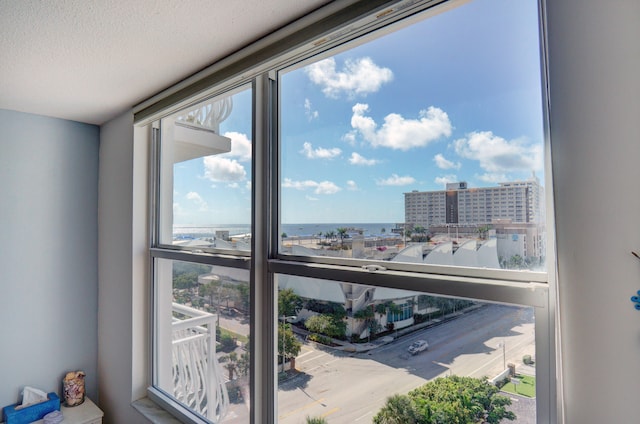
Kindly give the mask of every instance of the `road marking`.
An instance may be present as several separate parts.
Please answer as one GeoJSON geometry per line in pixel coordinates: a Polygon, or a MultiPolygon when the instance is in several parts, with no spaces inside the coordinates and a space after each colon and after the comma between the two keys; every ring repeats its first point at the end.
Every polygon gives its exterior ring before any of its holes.
{"type": "Polygon", "coordinates": [[[327,417],[327,416],[332,414],[338,411],[341,408],[333,408],[333,409],[321,415],[322,418],[327,417]]]}
{"type": "Polygon", "coordinates": [[[317,351],[313,350],[311,350],[311,349],[306,352],[297,356],[296,358],[298,359],[313,353],[317,351]]]}
{"type": "Polygon", "coordinates": [[[365,414],[355,419],[354,421],[356,421],[356,422],[374,413],[372,412],[374,411],[370,411],[365,414]]]}
{"type": "Polygon", "coordinates": [[[342,358],[337,358],[335,359],[316,366],[312,368],[306,369],[305,368],[305,372],[310,372],[315,370],[319,368],[323,368],[330,364],[335,362],[341,359],[342,358]]]}
{"type": "Polygon", "coordinates": [[[314,401],[302,407],[293,410],[285,414],[281,415],[278,416],[279,419],[283,419],[291,415],[309,408],[325,400],[325,398],[321,398],[319,399],[314,401]]]}

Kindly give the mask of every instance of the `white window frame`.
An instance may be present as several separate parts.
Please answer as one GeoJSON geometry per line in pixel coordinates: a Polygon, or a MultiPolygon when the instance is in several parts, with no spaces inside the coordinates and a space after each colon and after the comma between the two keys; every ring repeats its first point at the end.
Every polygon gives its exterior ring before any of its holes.
{"type": "MultiPolygon", "coordinates": [[[[251,423],[277,423],[277,380],[275,335],[277,331],[275,274],[284,274],[408,290],[436,296],[446,296],[532,307],[535,315],[537,398],[537,420],[541,423],[559,423],[560,409],[556,340],[555,237],[552,230],[553,206],[551,189],[546,189],[547,241],[547,273],[462,268],[385,263],[385,270],[368,270],[357,260],[292,256],[279,254],[279,206],[280,184],[278,148],[277,77],[279,71],[295,64],[299,66],[322,55],[332,55],[348,41],[363,42],[371,30],[387,26],[390,22],[405,19],[400,25],[407,25],[413,14],[427,9],[439,13],[462,2],[457,0],[416,1],[412,0],[347,0],[335,2],[234,55],[227,60],[138,106],[135,120],[137,126],[152,125],[153,121],[180,110],[188,105],[251,82],[254,96],[252,179],[252,248],[250,256],[213,251],[200,253],[158,244],[157,237],[152,240],[149,251],[151,262],[158,258],[250,269],[251,323],[251,423]]],[[[157,389],[149,387],[149,396],[184,422],[204,422],[157,389]]],[[[547,135],[546,43],[544,13],[546,0],[538,0],[541,28],[544,123],[547,135]]],[[[151,232],[157,236],[159,180],[156,176],[151,182],[151,232]]],[[[545,141],[545,187],[551,187],[550,143],[548,135],[545,141]]],[[[152,148],[152,164],[157,172],[157,152],[152,148]]]]}

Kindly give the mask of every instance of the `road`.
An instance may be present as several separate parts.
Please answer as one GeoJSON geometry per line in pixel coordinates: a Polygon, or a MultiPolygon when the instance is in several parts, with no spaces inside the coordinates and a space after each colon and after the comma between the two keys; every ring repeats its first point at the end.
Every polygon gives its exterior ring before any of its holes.
{"type": "Polygon", "coordinates": [[[278,423],[305,423],[306,416],[325,417],[331,424],[348,423],[369,423],[391,394],[405,393],[435,378],[452,374],[476,377],[488,376],[492,377],[502,371],[505,363],[522,364],[522,355],[535,353],[533,311],[529,308],[520,308],[502,305],[488,305],[483,308],[436,327],[420,331],[368,352],[355,354],[315,348],[305,344],[296,361],[298,375],[280,385],[278,392],[278,423]],[[413,356],[407,353],[407,347],[416,339],[426,339],[429,343],[429,350],[413,356]]]}

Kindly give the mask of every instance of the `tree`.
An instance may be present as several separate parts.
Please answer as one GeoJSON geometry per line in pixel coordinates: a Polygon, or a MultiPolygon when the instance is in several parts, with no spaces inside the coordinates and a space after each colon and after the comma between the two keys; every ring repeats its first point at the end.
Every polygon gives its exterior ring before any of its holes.
{"type": "Polygon", "coordinates": [[[226,333],[220,335],[220,344],[221,345],[220,350],[223,351],[228,352],[232,351],[237,347],[236,340],[230,335],[226,333]]]}
{"type": "Polygon", "coordinates": [[[416,423],[428,422],[421,419],[412,400],[409,396],[396,394],[389,398],[387,400],[383,407],[373,418],[373,423],[376,424],[418,424],[416,423]]]}
{"type": "Polygon", "coordinates": [[[173,289],[190,289],[196,287],[198,284],[198,274],[194,272],[189,272],[187,273],[183,273],[173,276],[173,289]]]}
{"type": "Polygon", "coordinates": [[[341,227],[339,228],[337,228],[337,234],[340,239],[341,245],[342,248],[344,241],[345,240],[343,239],[347,237],[347,228],[341,227]]]}
{"type": "Polygon", "coordinates": [[[484,423],[495,424],[500,423],[503,419],[512,420],[516,418],[514,413],[505,408],[512,403],[509,398],[498,394],[500,390],[488,382],[486,378],[480,379],[469,377],[450,376],[436,379],[410,392],[406,396],[398,395],[389,398],[384,406],[374,417],[374,423],[383,424],[406,423],[433,424],[456,423],[484,423]]]}
{"type": "Polygon", "coordinates": [[[478,232],[480,240],[485,240],[489,231],[492,228],[488,225],[483,225],[485,226],[478,227],[476,230],[478,232]]]}
{"type": "Polygon", "coordinates": [[[507,267],[511,269],[521,269],[525,267],[524,262],[524,260],[520,255],[516,254],[512,256],[511,256],[508,262],[507,267]]]}
{"type": "Polygon", "coordinates": [[[281,316],[295,316],[302,307],[303,302],[301,298],[297,295],[293,289],[289,288],[278,291],[278,314],[281,316]]]}
{"type": "Polygon", "coordinates": [[[237,363],[238,359],[237,354],[236,352],[232,352],[228,354],[230,355],[224,356],[226,357],[220,358],[226,362],[224,366],[227,370],[229,374],[228,375],[229,380],[233,380],[234,373],[236,372],[237,368],[237,363]]]}
{"type": "Polygon", "coordinates": [[[310,316],[305,322],[305,327],[310,331],[316,333],[323,334],[330,337],[337,338],[344,338],[346,334],[346,324],[343,320],[338,318],[334,315],[324,314],[310,316]]]}
{"type": "Polygon", "coordinates": [[[412,230],[410,229],[405,229],[404,231],[405,239],[407,239],[411,240],[412,230]]]}
{"type": "Polygon", "coordinates": [[[211,306],[216,305],[217,322],[217,326],[219,327],[220,319],[220,294],[222,287],[222,283],[220,279],[216,277],[209,282],[199,287],[199,295],[204,297],[208,297],[210,301],[211,306]]]}
{"type": "Polygon", "coordinates": [[[290,324],[284,324],[280,323],[278,327],[278,354],[284,358],[290,358],[291,364],[291,368],[295,370],[295,358],[300,352],[302,344],[295,336],[293,332],[290,324]]]}
{"type": "Polygon", "coordinates": [[[250,353],[248,352],[243,352],[237,362],[237,370],[238,374],[242,376],[246,376],[249,374],[250,366],[250,353]]]}
{"type": "Polygon", "coordinates": [[[368,337],[370,342],[372,332],[375,333],[376,326],[373,325],[373,323],[377,324],[377,320],[375,319],[375,315],[373,305],[367,307],[357,311],[353,316],[354,319],[360,320],[364,322],[369,331],[368,337]]]}
{"type": "Polygon", "coordinates": [[[418,236],[416,240],[420,242],[425,241],[426,230],[424,227],[420,226],[415,226],[413,230],[413,232],[418,236]]]}

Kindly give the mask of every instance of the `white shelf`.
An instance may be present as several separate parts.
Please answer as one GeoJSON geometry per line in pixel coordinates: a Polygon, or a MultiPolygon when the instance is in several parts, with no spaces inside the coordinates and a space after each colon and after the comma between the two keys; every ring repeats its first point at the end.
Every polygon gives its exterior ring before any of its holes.
{"type": "MultiPolygon", "coordinates": [[[[103,412],[87,397],[85,397],[85,401],[80,405],[73,407],[66,407],[61,405],[60,411],[63,413],[64,419],[63,424],[101,424],[102,422],[103,412]]],[[[34,421],[34,424],[42,424],[44,420],[34,421]]]]}

